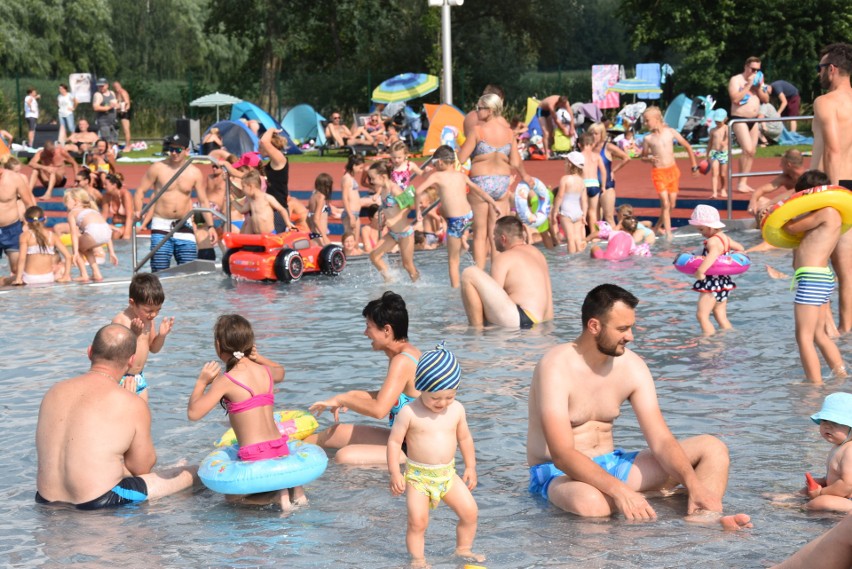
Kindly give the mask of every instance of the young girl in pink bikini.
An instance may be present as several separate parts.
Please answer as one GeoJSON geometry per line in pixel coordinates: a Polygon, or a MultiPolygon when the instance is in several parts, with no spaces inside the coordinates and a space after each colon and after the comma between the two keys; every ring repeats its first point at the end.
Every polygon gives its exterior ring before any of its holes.
{"type": "MultiPolygon", "coordinates": [[[[227,372],[221,373],[220,363],[213,361],[206,363],[199,375],[189,401],[187,415],[193,421],[201,419],[220,403],[225,409],[240,446],[238,456],[240,460],[251,461],[282,457],[289,453],[287,435],[280,435],[273,416],[274,396],[274,384],[284,380],[285,370],[282,366],[260,355],[255,344],[255,339],[251,325],[243,316],[234,314],[219,316],[214,327],[215,348],[218,356],[225,364],[227,372]]],[[[307,502],[302,486],[288,490],[284,489],[276,492],[229,497],[229,501],[253,505],[280,504],[282,510],[288,510],[294,505],[299,505],[307,502]]]]}

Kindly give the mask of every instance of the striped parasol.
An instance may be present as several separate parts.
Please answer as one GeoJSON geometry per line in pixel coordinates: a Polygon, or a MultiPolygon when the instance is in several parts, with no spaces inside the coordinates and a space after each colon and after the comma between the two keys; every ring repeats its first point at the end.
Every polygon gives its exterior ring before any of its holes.
{"type": "Polygon", "coordinates": [[[402,102],[422,96],[432,92],[439,88],[439,81],[437,77],[432,75],[416,73],[403,73],[385,81],[375,88],[372,94],[372,100],[377,103],[385,103],[402,102]]]}
{"type": "Polygon", "coordinates": [[[649,81],[637,78],[633,78],[629,79],[624,79],[619,81],[608,88],[606,92],[613,92],[625,94],[662,93],[662,89],[654,83],[649,81]]]}

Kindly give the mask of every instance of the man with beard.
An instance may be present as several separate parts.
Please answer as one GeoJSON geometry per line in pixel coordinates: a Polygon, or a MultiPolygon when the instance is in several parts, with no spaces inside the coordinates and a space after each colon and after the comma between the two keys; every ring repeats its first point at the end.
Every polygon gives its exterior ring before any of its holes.
{"type": "Polygon", "coordinates": [[[575,342],[559,345],[549,350],[535,368],[529,395],[527,457],[530,468],[529,491],[544,497],[561,509],[585,517],[604,517],[620,511],[628,520],[653,520],[657,515],[642,493],[650,491],[671,492],[680,483],[688,494],[687,521],[720,523],[726,530],[750,527],[749,516],[742,514],[722,516],[722,499],[727,485],[729,461],[727,447],[715,437],[703,435],[679,441],[672,435],[661,413],[650,372],[642,359],[625,346],[633,337],[637,297],[615,285],[603,283],[588,293],[582,307],[582,332],[575,342]],[[638,452],[626,452],[614,447],[612,429],[622,404],[629,399],[649,448],[638,452]]]}
{"type": "MultiPolygon", "coordinates": [[[[821,87],[828,92],[814,99],[814,119],[813,124],[814,142],[811,168],[824,171],[833,183],[852,189],[852,86],[849,81],[852,70],[852,45],[844,43],[835,43],[822,50],[817,70],[821,87]]],[[[831,256],[832,265],[839,280],[840,315],[839,330],[844,333],[852,331],[852,232],[847,231],[841,237],[831,256]]]]}
{"type": "Polygon", "coordinates": [[[496,221],[493,236],[498,253],[492,261],[490,274],[475,266],[468,267],[461,275],[461,295],[470,326],[481,327],[486,323],[511,328],[529,329],[538,323],[554,319],[551,285],[546,258],[538,249],[526,243],[526,231],[521,221],[515,216],[504,216],[496,221]]]}

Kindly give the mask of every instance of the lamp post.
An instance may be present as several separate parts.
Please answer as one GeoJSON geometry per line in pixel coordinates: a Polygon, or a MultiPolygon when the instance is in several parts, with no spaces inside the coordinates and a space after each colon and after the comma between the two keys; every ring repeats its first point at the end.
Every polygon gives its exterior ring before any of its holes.
{"type": "Polygon", "coordinates": [[[452,93],[452,61],[451,30],[450,7],[463,5],[464,0],[428,0],[429,7],[440,7],[442,11],[441,17],[442,25],[442,53],[443,69],[442,92],[442,102],[446,104],[452,104],[453,100],[452,93]]]}

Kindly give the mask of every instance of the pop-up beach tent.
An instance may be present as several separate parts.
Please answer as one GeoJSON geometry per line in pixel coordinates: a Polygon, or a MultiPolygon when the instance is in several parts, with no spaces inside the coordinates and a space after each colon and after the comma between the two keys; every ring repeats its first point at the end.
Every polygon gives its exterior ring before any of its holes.
{"type": "Polygon", "coordinates": [[[301,154],[301,152],[293,142],[292,138],[283,126],[265,111],[256,105],[246,101],[242,101],[232,106],[230,119],[233,121],[239,121],[240,119],[255,120],[260,124],[260,134],[271,128],[282,130],[281,135],[287,139],[288,143],[285,149],[285,154],[301,154]]]}
{"type": "Polygon", "coordinates": [[[223,120],[212,125],[205,134],[209,133],[209,130],[215,127],[219,129],[219,134],[223,142],[226,149],[231,153],[240,156],[248,152],[253,152],[258,150],[258,138],[242,121],[223,120]]]}
{"type": "Polygon", "coordinates": [[[326,138],[322,121],[326,120],[323,116],[316,112],[313,107],[307,104],[299,104],[290,109],[282,119],[282,125],[287,133],[291,135],[294,142],[299,145],[305,144],[312,139],[314,142],[314,146],[325,146],[326,142],[326,138]]]}
{"type": "Polygon", "coordinates": [[[445,104],[436,105],[430,104],[424,104],[429,120],[429,125],[422,151],[423,155],[428,156],[432,155],[439,146],[446,144],[458,149],[464,141],[463,129],[464,115],[456,106],[445,104]]]}

